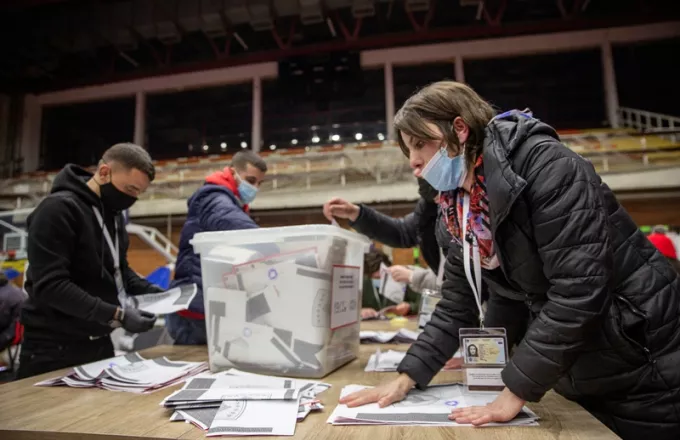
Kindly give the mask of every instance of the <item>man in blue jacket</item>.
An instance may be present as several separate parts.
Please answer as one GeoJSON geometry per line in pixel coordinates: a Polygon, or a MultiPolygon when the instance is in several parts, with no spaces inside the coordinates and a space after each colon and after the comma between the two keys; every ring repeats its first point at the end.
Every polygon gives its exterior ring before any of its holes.
{"type": "Polygon", "coordinates": [[[175,343],[181,345],[201,345],[207,343],[201,273],[200,258],[194,251],[190,241],[196,233],[210,231],[225,231],[257,228],[258,227],[248,214],[250,204],[254,199],[267,171],[267,166],[264,160],[251,150],[235,153],[230,166],[207,177],[204,185],[193,194],[188,201],[188,215],[181,233],[179,251],[175,271],[175,278],[170,287],[193,283],[197,283],[198,291],[188,310],[166,316],[166,326],[175,343]]]}

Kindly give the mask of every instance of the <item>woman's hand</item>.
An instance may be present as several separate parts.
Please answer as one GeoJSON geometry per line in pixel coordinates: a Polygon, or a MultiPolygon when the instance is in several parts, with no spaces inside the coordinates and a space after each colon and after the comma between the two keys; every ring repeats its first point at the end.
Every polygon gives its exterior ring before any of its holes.
{"type": "Polygon", "coordinates": [[[508,388],[505,388],[499,396],[491,403],[485,406],[470,407],[454,409],[448,419],[454,420],[458,423],[463,424],[471,424],[477,426],[494,422],[506,422],[511,420],[519,413],[526,402],[512,393],[508,388]]]}
{"type": "Polygon", "coordinates": [[[378,318],[379,314],[375,309],[371,308],[362,308],[361,311],[361,316],[362,320],[378,318]]]}
{"type": "Polygon", "coordinates": [[[379,407],[383,408],[393,403],[403,400],[411,389],[415,386],[415,382],[411,378],[405,374],[400,374],[397,378],[390,382],[380,385],[376,387],[359,391],[346,396],[340,399],[339,403],[344,404],[351,408],[371,403],[378,403],[379,407]]]}
{"type": "Polygon", "coordinates": [[[323,214],[328,220],[332,222],[334,217],[348,219],[353,222],[356,221],[360,213],[360,207],[343,199],[335,197],[324,204],[323,209],[323,214]]]}
{"type": "Polygon", "coordinates": [[[463,362],[463,358],[461,357],[455,357],[450,359],[446,362],[446,363],[443,368],[445,370],[449,370],[460,369],[462,366],[463,362]]]}
{"type": "Polygon", "coordinates": [[[389,269],[391,275],[394,280],[398,282],[406,283],[410,283],[413,275],[413,270],[407,268],[407,267],[399,265],[392,265],[389,269]]]}

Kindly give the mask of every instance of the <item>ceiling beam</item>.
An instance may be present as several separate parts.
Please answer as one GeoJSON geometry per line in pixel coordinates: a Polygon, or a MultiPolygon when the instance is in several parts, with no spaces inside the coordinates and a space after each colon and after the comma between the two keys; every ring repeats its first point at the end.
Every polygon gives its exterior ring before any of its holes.
{"type": "Polygon", "coordinates": [[[152,77],[158,74],[158,69],[101,79],[100,85],[88,85],[57,92],[40,94],[39,100],[43,103],[55,103],[132,95],[139,91],[171,90],[180,87],[202,87],[233,82],[247,82],[255,76],[275,77],[277,70],[275,61],[291,56],[300,56],[324,52],[344,50],[364,50],[361,55],[363,67],[383,66],[387,62],[398,64],[412,64],[449,60],[458,55],[469,58],[485,58],[525,54],[575,50],[586,48],[599,48],[603,42],[621,43],[680,37],[680,21],[626,26],[633,20],[564,20],[560,19],[529,24],[508,24],[497,27],[482,26],[460,27],[448,29],[433,29],[419,33],[412,32],[361,38],[354,41],[339,39],[323,43],[305,46],[295,46],[285,51],[278,50],[254,52],[209,62],[191,63],[166,69],[163,76],[152,77]],[[444,39],[455,40],[470,40],[416,46],[417,43],[444,39]],[[248,72],[246,77],[236,72],[248,72]],[[178,78],[174,85],[171,78],[178,78]],[[374,50],[388,46],[392,48],[374,50]],[[258,71],[258,65],[265,70],[258,71]]]}

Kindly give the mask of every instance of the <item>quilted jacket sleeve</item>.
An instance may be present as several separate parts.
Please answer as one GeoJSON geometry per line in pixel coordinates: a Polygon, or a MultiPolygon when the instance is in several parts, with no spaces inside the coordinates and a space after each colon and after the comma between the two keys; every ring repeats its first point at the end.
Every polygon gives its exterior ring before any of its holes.
{"type": "Polygon", "coordinates": [[[547,293],[547,300],[540,313],[530,326],[523,341],[516,349],[510,362],[502,373],[504,383],[513,393],[527,401],[537,401],[566,373],[579,355],[589,334],[598,324],[608,305],[608,286],[612,264],[612,252],[608,236],[608,217],[604,204],[600,180],[589,162],[555,144],[553,148],[545,148],[534,160],[528,176],[524,196],[531,212],[534,240],[543,264],[543,271],[551,286],[547,293]]]}
{"type": "Polygon", "coordinates": [[[452,246],[445,264],[445,280],[442,287],[442,298],[437,305],[431,319],[417,340],[408,351],[398,368],[398,372],[406,374],[417,383],[418,388],[424,388],[452,356],[459,347],[459,328],[477,327],[479,323],[476,303],[472,292],[465,276],[460,247],[452,246]]]}
{"type": "Polygon", "coordinates": [[[214,192],[206,195],[200,200],[200,206],[198,210],[200,217],[199,221],[203,231],[225,231],[232,230],[253,229],[258,227],[248,214],[244,212],[242,208],[235,203],[234,200],[224,193],[214,192]]]}
{"type": "Polygon", "coordinates": [[[365,205],[360,205],[360,214],[356,221],[351,223],[350,226],[370,238],[381,242],[389,246],[397,248],[406,248],[418,246],[417,231],[418,218],[415,213],[411,213],[400,219],[396,219],[381,213],[365,205]]]}

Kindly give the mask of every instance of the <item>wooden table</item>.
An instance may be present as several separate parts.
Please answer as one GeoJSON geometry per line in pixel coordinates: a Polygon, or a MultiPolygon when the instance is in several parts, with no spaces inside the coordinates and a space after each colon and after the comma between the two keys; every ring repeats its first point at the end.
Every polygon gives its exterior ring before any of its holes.
{"type": "MultiPolygon", "coordinates": [[[[32,386],[38,381],[64,374],[67,369],[0,386],[0,440],[25,440],[29,439],[52,440],[75,439],[117,440],[144,439],[201,439],[206,437],[200,429],[186,423],[169,421],[170,412],[158,405],[160,401],[181,385],[146,395],[139,395],[95,389],[77,389],[62,387],[45,388],[32,386]]],[[[340,427],[326,424],[326,420],[336,404],[342,387],[351,383],[373,385],[393,377],[396,373],[367,373],[363,371],[369,356],[376,350],[377,345],[361,345],[359,358],[322,379],[334,386],[319,397],[325,405],[325,411],[309,414],[303,422],[298,423],[294,438],[312,440],[419,439],[426,435],[428,440],[449,439],[520,439],[524,440],[555,439],[566,440],[573,439],[594,440],[619,438],[579,406],[550,391],[540,403],[529,405],[541,418],[539,427],[508,427],[502,428],[355,426],[340,427]]],[[[142,352],[145,357],[167,356],[174,360],[199,361],[207,359],[205,346],[159,346],[142,352]]],[[[387,322],[363,322],[362,328],[373,330],[397,330],[387,322]]],[[[434,380],[439,383],[460,380],[460,372],[442,372],[434,380]]],[[[380,345],[382,349],[407,350],[407,345],[380,345]]],[[[407,327],[415,328],[413,322],[407,327]]]]}

